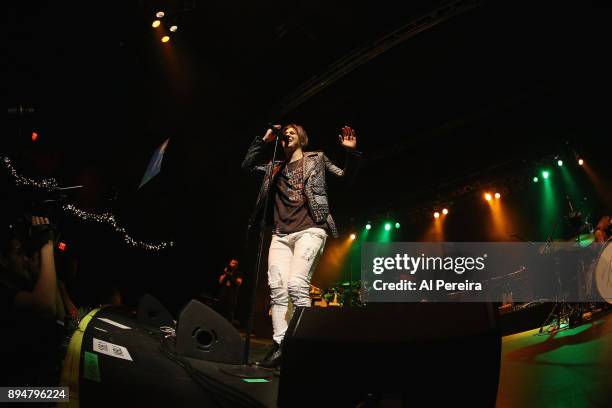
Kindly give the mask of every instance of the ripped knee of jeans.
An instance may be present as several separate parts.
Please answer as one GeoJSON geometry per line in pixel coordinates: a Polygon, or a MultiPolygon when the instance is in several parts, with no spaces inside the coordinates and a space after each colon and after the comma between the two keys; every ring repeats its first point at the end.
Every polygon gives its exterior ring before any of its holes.
{"type": "Polygon", "coordinates": [[[306,249],[301,256],[303,260],[308,261],[308,262],[312,260],[315,257],[316,253],[315,249],[314,249],[310,247],[306,249]]]}
{"type": "Polygon", "coordinates": [[[278,288],[283,286],[281,272],[280,268],[276,265],[270,265],[268,271],[268,283],[270,288],[273,289],[278,288]]]}

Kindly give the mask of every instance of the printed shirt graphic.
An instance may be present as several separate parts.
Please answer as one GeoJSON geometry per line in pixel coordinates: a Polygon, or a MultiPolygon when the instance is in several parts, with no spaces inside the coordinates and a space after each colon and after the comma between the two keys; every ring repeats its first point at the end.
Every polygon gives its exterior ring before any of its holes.
{"type": "Polygon", "coordinates": [[[279,173],[276,180],[275,208],[274,215],[274,232],[277,233],[287,234],[297,232],[312,227],[322,227],[314,222],[309,212],[307,201],[304,192],[304,158],[286,164],[279,173]]]}

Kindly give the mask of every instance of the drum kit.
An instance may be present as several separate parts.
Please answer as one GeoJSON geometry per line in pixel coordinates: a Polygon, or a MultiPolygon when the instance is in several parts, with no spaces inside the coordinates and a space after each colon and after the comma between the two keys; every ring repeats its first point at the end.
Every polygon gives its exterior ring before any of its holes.
{"type": "Polygon", "coordinates": [[[332,287],[323,290],[312,285],[311,284],[310,294],[312,306],[325,307],[335,307],[350,306],[359,307],[364,305],[363,300],[363,288],[362,281],[343,281],[335,283],[332,287]]]}
{"type": "Polygon", "coordinates": [[[609,304],[612,304],[612,246],[610,243],[612,242],[612,238],[609,238],[603,246],[595,263],[594,274],[596,287],[601,298],[609,304]]]}
{"type": "MultiPolygon", "coordinates": [[[[597,243],[595,231],[590,223],[586,221],[571,239],[563,241],[548,242],[541,246],[538,251],[541,255],[548,256],[552,255],[557,264],[563,263],[564,255],[579,255],[567,258],[580,261],[569,268],[571,276],[562,275],[560,267],[555,268],[556,277],[558,282],[558,295],[555,301],[555,305],[547,318],[540,327],[539,333],[544,332],[544,327],[549,326],[548,333],[560,330],[565,322],[567,328],[575,327],[582,322],[591,311],[599,309],[605,304],[612,304],[612,248],[610,237],[603,243],[597,243]],[[569,302],[568,297],[574,298],[569,302]],[[578,291],[572,293],[572,289],[578,291]]],[[[606,234],[610,236],[610,230],[609,225],[606,234]]]]}

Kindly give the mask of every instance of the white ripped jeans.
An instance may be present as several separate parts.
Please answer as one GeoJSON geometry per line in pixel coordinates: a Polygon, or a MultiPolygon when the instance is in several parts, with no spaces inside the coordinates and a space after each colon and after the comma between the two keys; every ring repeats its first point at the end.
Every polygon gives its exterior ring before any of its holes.
{"type": "Polygon", "coordinates": [[[324,248],[327,237],[325,229],[313,227],[305,230],[289,234],[273,234],[270,247],[268,262],[268,282],[271,292],[271,313],[273,328],[273,340],[278,343],[282,341],[288,326],[290,316],[286,318],[290,298],[294,306],[311,306],[309,292],[312,275],[324,248]]]}

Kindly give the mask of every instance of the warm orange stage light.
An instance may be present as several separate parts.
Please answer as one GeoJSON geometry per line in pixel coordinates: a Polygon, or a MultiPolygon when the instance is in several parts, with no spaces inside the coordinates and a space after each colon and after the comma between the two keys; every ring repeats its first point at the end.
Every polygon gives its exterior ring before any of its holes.
{"type": "Polygon", "coordinates": [[[170,37],[166,35],[167,36],[163,36],[161,40],[164,44],[165,43],[169,42],[170,38],[170,37]]]}

